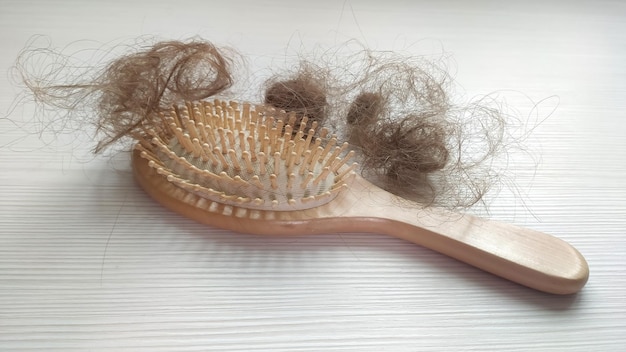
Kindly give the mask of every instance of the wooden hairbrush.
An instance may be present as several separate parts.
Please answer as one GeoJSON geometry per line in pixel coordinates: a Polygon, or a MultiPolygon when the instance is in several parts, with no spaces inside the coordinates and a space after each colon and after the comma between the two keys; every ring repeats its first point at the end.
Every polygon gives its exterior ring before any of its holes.
{"type": "Polygon", "coordinates": [[[353,152],[347,151],[347,144],[335,146],[337,140],[305,119],[296,122],[295,116],[262,105],[254,106],[216,100],[212,102],[189,102],[162,114],[138,136],[132,159],[134,176],[143,189],[153,198],[169,209],[202,223],[242,233],[281,235],[315,234],[339,232],[364,232],[383,233],[418,244],[522,285],[553,294],[570,294],[579,291],[588,279],[588,266],[582,255],[565,241],[540,232],[411,202],[374,186],[354,172],[355,164],[348,165],[353,152]]]}

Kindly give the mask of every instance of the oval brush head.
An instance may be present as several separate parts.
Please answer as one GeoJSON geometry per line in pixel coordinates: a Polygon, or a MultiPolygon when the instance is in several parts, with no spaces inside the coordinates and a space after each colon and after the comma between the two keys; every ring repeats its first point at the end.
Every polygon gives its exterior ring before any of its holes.
{"type": "Polygon", "coordinates": [[[345,152],[348,142],[338,147],[336,137],[328,137],[328,132],[324,129],[318,133],[316,123],[307,131],[303,130],[307,127],[306,117],[298,123],[299,129],[294,129],[296,117],[262,105],[254,106],[216,100],[212,102],[191,102],[161,114],[163,125],[161,129],[147,129],[148,140],[136,145],[142,158],[149,160],[149,165],[170,182],[180,188],[212,201],[254,209],[289,210],[298,210],[315,207],[330,201],[345,187],[355,166],[344,167],[355,152],[345,152]]]}

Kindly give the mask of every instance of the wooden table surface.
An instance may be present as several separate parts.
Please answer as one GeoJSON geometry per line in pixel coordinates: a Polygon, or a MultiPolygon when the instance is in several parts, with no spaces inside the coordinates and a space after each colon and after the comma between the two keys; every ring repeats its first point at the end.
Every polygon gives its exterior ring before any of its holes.
{"type": "MultiPolygon", "coordinates": [[[[626,3],[618,1],[348,1],[67,1],[0,0],[0,16],[0,154],[0,351],[626,351],[626,122],[626,3]],[[553,234],[575,245],[589,261],[591,275],[587,286],[576,296],[551,296],[512,284],[420,247],[381,235],[360,233],[291,237],[265,237],[237,234],[197,224],[160,207],[140,190],[131,177],[128,153],[93,156],[90,128],[72,125],[63,130],[46,129],[50,112],[37,111],[32,101],[20,100],[11,65],[26,43],[64,48],[96,61],[101,57],[83,49],[113,48],[152,36],[171,40],[199,36],[235,48],[247,57],[247,72],[254,78],[285,67],[300,52],[335,46],[354,38],[372,49],[432,57],[448,66],[456,85],[452,94],[459,102],[494,92],[510,113],[526,120],[535,129],[526,142],[529,151],[508,166],[510,185],[490,197],[489,217],[553,234]]],[[[249,79],[248,98],[259,99],[258,79],[249,79]]]]}

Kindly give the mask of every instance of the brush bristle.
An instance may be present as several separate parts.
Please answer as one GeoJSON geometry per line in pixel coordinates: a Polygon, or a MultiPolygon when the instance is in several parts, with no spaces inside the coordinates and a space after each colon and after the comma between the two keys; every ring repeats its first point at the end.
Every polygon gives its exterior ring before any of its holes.
{"type": "Polygon", "coordinates": [[[347,143],[336,147],[337,140],[324,129],[318,134],[316,123],[305,132],[306,121],[298,121],[299,129],[294,129],[296,117],[263,105],[254,105],[216,100],[212,101],[189,102],[161,115],[163,124],[159,130],[149,129],[137,145],[142,157],[150,161],[149,165],[179,188],[216,202],[247,208],[273,210],[299,210],[315,207],[329,202],[344,188],[354,174],[355,164],[346,166],[355,152],[346,152],[347,143]]]}

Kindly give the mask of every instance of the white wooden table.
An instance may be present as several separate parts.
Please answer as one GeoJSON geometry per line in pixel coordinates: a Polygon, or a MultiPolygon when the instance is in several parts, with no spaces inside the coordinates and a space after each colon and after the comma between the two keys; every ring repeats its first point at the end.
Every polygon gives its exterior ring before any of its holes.
{"type": "Polygon", "coordinates": [[[618,1],[537,1],[515,2],[469,1],[237,1],[13,1],[1,0],[0,9],[0,103],[0,343],[0,351],[467,351],[626,351],[626,141],[626,4],[618,1]],[[518,191],[504,190],[491,201],[490,217],[551,233],[573,244],[587,257],[592,275],[581,293],[571,296],[551,296],[518,286],[403,241],[373,234],[333,234],[311,237],[261,237],[232,233],[191,222],[157,205],[136,186],[129,171],[128,154],[91,156],[89,132],[37,133],[44,115],[35,113],[33,103],[13,104],[20,90],[10,82],[8,70],[24,45],[36,35],[46,35],[55,47],[88,48],[125,43],[144,35],[181,40],[195,35],[239,49],[248,59],[249,73],[279,68],[300,49],[333,46],[354,38],[374,49],[400,51],[417,55],[447,55],[445,60],[459,85],[453,94],[461,100],[496,92],[512,112],[539,124],[527,143],[540,161],[536,169],[523,162],[509,166],[518,191]]]}

